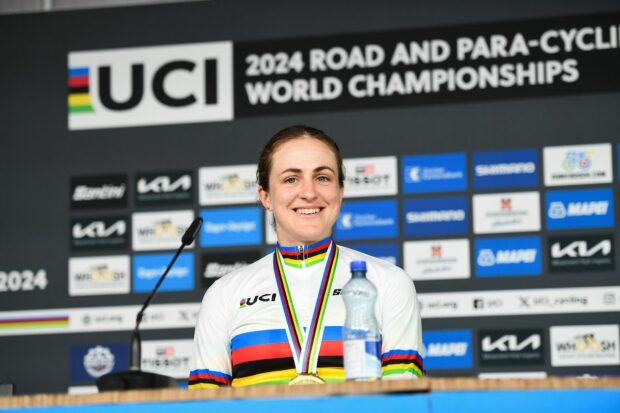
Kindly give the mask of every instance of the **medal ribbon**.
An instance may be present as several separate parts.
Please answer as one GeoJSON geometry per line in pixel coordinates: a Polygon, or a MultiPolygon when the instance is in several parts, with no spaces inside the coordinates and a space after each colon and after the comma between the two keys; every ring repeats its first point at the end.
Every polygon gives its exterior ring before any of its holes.
{"type": "Polygon", "coordinates": [[[333,241],[326,258],[326,263],[311,320],[305,334],[299,322],[284,270],[284,266],[279,249],[275,249],[273,262],[275,278],[286,323],[288,340],[298,372],[302,374],[315,373],[318,359],[318,354],[323,334],[323,321],[329,298],[332,284],[336,269],[338,257],[338,248],[333,241]]]}

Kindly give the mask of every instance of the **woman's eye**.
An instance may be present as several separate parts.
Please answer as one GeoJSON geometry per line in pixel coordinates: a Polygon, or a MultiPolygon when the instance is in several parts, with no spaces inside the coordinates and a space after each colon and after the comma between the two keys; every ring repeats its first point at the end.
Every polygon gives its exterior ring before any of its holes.
{"type": "Polygon", "coordinates": [[[298,180],[294,177],[290,177],[286,178],[285,182],[288,183],[292,184],[296,182],[298,180]]]}
{"type": "Polygon", "coordinates": [[[325,176],[320,176],[316,179],[320,182],[328,182],[330,181],[329,177],[325,176]]]}

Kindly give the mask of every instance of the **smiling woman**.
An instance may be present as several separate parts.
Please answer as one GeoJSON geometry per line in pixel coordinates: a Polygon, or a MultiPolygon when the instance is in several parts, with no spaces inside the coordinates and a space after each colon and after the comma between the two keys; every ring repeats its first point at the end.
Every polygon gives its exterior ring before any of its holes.
{"type": "Polygon", "coordinates": [[[409,276],[401,269],[389,263],[336,244],[332,238],[332,228],[339,214],[344,192],[344,178],[342,157],[337,144],[322,131],[305,126],[292,126],[282,130],[272,137],[263,149],[258,166],[257,176],[260,200],[265,209],[272,211],[278,243],[274,252],[246,267],[227,274],[211,286],[203,300],[195,333],[193,358],[189,381],[189,388],[308,382],[335,382],[344,381],[342,336],[345,308],[339,291],[350,278],[349,267],[351,261],[367,261],[367,277],[378,289],[375,311],[382,335],[381,352],[383,378],[419,377],[423,374],[422,359],[421,321],[415,288],[409,276]]]}

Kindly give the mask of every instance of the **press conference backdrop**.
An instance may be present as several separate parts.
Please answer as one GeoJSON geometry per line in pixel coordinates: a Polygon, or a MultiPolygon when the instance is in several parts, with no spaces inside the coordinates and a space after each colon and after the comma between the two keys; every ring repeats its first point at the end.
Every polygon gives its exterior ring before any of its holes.
{"type": "MultiPolygon", "coordinates": [[[[192,219],[200,215],[205,222],[197,242],[183,253],[144,318],[143,368],[184,379],[188,372],[194,324],[203,292],[215,279],[262,256],[273,248],[275,237],[268,218],[256,202],[255,164],[260,148],[273,133],[287,125],[301,123],[323,128],[339,142],[346,158],[346,198],[334,230],[338,242],[403,266],[415,281],[422,309],[428,376],[533,376],[618,374],[620,370],[619,334],[618,215],[620,120],[620,8],[615,1],[476,2],[322,2],[224,1],[0,17],[2,142],[0,223],[0,381],[16,383],[18,393],[81,391],[102,374],[128,368],[128,338],[138,308],[158,278],[192,219]]],[[[270,297],[238,297],[248,312],[270,297]]]]}

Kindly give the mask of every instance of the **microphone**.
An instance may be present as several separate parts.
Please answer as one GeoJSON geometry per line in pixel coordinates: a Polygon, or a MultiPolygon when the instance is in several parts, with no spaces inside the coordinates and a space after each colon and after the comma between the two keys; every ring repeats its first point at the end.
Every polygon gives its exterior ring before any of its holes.
{"type": "Polygon", "coordinates": [[[109,373],[98,378],[96,382],[99,391],[141,389],[157,388],[176,387],[176,383],[173,378],[159,374],[141,371],[141,340],[139,327],[146,309],[154,297],[159,288],[180,254],[185,247],[193,243],[199,232],[202,225],[203,219],[198,216],[190,225],[183,235],[181,240],[181,244],[168,266],[145,301],[142,307],[136,317],[136,323],[132,335],[130,347],[130,364],[129,371],[113,373],[109,373]]]}

